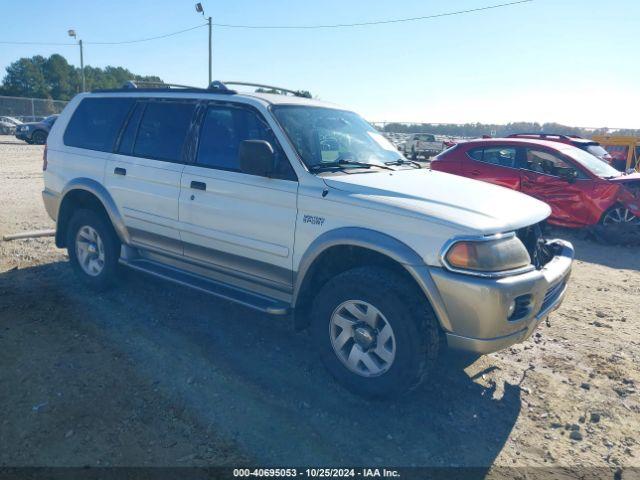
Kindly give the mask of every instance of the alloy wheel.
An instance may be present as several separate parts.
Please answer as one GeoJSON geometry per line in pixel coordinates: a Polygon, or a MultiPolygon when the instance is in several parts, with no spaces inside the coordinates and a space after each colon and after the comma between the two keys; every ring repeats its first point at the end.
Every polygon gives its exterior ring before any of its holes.
{"type": "Polygon", "coordinates": [[[77,259],[80,266],[85,273],[91,276],[98,276],[103,271],[105,264],[105,254],[104,245],[98,233],[93,227],[87,225],[80,228],[76,236],[75,246],[77,259]]]}
{"type": "Polygon", "coordinates": [[[352,372],[363,377],[374,377],[379,376],[387,372],[394,362],[396,353],[396,342],[392,327],[382,313],[374,306],[364,301],[356,300],[349,300],[342,303],[334,310],[329,323],[329,332],[332,346],[336,355],[345,366],[352,372]]]}
{"type": "Polygon", "coordinates": [[[640,219],[631,213],[628,208],[621,207],[617,207],[608,211],[603,219],[603,225],[622,224],[640,224],[640,219]]]}

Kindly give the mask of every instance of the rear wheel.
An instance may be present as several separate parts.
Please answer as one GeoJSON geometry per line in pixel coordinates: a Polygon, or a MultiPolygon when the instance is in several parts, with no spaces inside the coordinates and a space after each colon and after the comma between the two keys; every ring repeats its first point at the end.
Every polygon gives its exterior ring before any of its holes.
{"type": "Polygon", "coordinates": [[[67,245],[69,257],[75,273],[86,283],[91,287],[98,290],[106,289],[114,283],[116,276],[119,257],[120,243],[111,225],[102,213],[84,209],[76,211],[70,221],[67,233],[67,245]]]}
{"type": "Polygon", "coordinates": [[[314,301],[311,329],[315,345],[326,368],[344,386],[358,394],[376,397],[398,396],[416,387],[425,377],[437,359],[439,345],[439,332],[436,318],[423,295],[413,284],[392,271],[375,267],[359,267],[337,275],[323,286],[314,301]]]}

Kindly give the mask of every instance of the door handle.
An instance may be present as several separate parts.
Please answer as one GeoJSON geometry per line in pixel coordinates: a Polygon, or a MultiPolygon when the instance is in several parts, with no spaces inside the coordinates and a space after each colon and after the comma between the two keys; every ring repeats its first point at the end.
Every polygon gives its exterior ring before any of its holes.
{"type": "Polygon", "coordinates": [[[201,190],[206,191],[206,183],[201,182],[197,181],[191,181],[190,186],[193,189],[201,190]]]}
{"type": "Polygon", "coordinates": [[[119,175],[125,176],[127,172],[125,168],[117,167],[114,170],[114,174],[119,175]]]}
{"type": "Polygon", "coordinates": [[[471,173],[472,175],[477,176],[481,174],[480,170],[472,170],[471,173]]]}

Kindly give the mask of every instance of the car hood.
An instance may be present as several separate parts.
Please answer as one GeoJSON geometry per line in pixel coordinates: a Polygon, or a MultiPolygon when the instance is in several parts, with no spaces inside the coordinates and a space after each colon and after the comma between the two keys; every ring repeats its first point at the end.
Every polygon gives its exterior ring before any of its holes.
{"type": "Polygon", "coordinates": [[[460,230],[467,233],[490,234],[515,230],[542,221],[550,215],[551,209],[547,204],[516,191],[479,181],[450,174],[423,169],[414,169],[391,172],[361,173],[338,175],[324,178],[325,183],[330,187],[344,192],[355,201],[368,203],[373,208],[378,208],[398,214],[419,216],[435,222],[454,225],[460,230]]]}
{"type": "Polygon", "coordinates": [[[40,122],[26,122],[19,125],[21,127],[27,126],[28,127],[32,127],[40,125],[42,125],[42,123],[40,122]]]}
{"type": "Polygon", "coordinates": [[[640,174],[639,172],[635,172],[630,174],[625,175],[621,175],[617,177],[608,179],[610,182],[618,183],[635,182],[640,181],[640,174]]]}

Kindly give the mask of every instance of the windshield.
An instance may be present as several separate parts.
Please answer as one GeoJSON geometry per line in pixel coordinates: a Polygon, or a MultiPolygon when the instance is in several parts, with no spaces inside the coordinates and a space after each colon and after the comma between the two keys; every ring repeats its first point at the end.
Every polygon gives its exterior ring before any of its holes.
{"type": "Polygon", "coordinates": [[[608,152],[601,146],[596,144],[591,144],[586,147],[586,151],[599,158],[602,158],[610,156],[608,152]]]}
{"type": "Polygon", "coordinates": [[[578,148],[571,147],[563,150],[563,152],[580,163],[581,165],[594,174],[603,178],[618,177],[621,173],[604,161],[588,152],[578,148]]]}
{"type": "Polygon", "coordinates": [[[383,165],[387,162],[393,162],[402,157],[394,145],[358,115],[352,112],[320,107],[298,106],[275,106],[273,112],[306,166],[311,169],[344,161],[360,162],[368,164],[383,165]]]}

